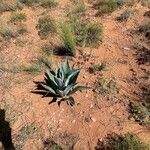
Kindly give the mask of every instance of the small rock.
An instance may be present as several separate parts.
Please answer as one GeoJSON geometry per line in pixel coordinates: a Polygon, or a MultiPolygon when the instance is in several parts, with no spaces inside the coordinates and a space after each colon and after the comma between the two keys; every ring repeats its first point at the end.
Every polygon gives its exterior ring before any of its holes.
{"type": "Polygon", "coordinates": [[[76,121],[74,120],[72,121],[73,125],[76,121]]]}
{"type": "Polygon", "coordinates": [[[130,48],[126,47],[122,48],[125,50],[130,50],[130,48]]]}
{"type": "Polygon", "coordinates": [[[93,118],[90,119],[94,122],[96,122],[96,118],[91,117],[93,118]]]}

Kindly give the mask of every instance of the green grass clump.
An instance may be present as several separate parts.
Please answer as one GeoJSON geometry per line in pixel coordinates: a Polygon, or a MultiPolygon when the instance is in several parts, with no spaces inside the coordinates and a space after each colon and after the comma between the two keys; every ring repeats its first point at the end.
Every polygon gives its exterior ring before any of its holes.
{"type": "Polygon", "coordinates": [[[72,27],[73,27],[76,39],[76,44],[80,46],[99,46],[101,44],[103,35],[103,28],[101,24],[96,23],[92,23],[84,20],[75,15],[70,15],[70,20],[72,27]]]}
{"type": "Polygon", "coordinates": [[[27,66],[23,66],[22,69],[22,70],[31,74],[36,74],[40,72],[41,70],[41,66],[39,64],[33,63],[27,66]]]}
{"type": "Polygon", "coordinates": [[[99,45],[102,41],[102,37],[103,29],[101,24],[95,23],[88,23],[86,27],[86,35],[87,35],[85,40],[86,46],[90,46],[90,45],[94,46],[99,45]]]}
{"type": "Polygon", "coordinates": [[[10,22],[14,23],[15,22],[19,22],[26,21],[27,17],[25,13],[16,13],[12,14],[12,15],[10,19],[10,22]]]}
{"type": "Polygon", "coordinates": [[[76,51],[76,44],[74,32],[71,25],[67,23],[63,23],[61,26],[61,34],[65,50],[68,52],[65,52],[69,55],[74,56],[76,53],[75,49],[76,51]]]}
{"type": "Polygon", "coordinates": [[[36,27],[39,31],[38,32],[39,36],[42,38],[46,38],[50,35],[48,34],[53,34],[57,32],[57,28],[55,20],[49,16],[45,16],[41,18],[40,18],[36,27]]]}
{"type": "Polygon", "coordinates": [[[58,3],[57,2],[56,0],[41,0],[41,6],[45,8],[51,8],[56,7],[58,3]]]}
{"type": "Polygon", "coordinates": [[[99,140],[96,147],[95,146],[95,150],[150,150],[150,146],[147,144],[141,141],[135,134],[128,133],[124,135],[110,134],[102,141],[99,140]]]}
{"type": "Polygon", "coordinates": [[[104,14],[110,13],[117,9],[117,8],[123,4],[123,0],[98,0],[94,5],[93,7],[98,10],[97,14],[95,15],[100,16],[104,14]]]}

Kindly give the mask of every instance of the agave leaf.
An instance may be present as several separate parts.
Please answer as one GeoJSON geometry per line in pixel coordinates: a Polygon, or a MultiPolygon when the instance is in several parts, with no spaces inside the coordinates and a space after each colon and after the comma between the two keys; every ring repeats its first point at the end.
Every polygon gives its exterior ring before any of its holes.
{"type": "Polygon", "coordinates": [[[54,79],[54,76],[48,69],[45,74],[46,78],[45,76],[45,83],[50,86],[53,87],[54,91],[55,90],[58,88],[57,85],[57,84],[54,79]]]}
{"type": "Polygon", "coordinates": [[[66,74],[70,71],[70,67],[68,61],[68,59],[66,59],[62,67],[65,74],[66,74]]]}
{"type": "Polygon", "coordinates": [[[60,97],[64,97],[64,92],[62,90],[58,90],[58,88],[56,91],[59,95],[60,97]]]}
{"type": "Polygon", "coordinates": [[[77,86],[73,88],[72,91],[69,92],[68,95],[71,95],[78,91],[80,91],[90,89],[90,87],[84,86],[77,86]]]}
{"type": "Polygon", "coordinates": [[[63,69],[63,66],[61,66],[60,68],[61,78],[63,82],[65,78],[65,73],[63,69]]]}
{"type": "Polygon", "coordinates": [[[75,103],[75,101],[73,97],[71,96],[70,96],[67,101],[67,104],[71,106],[73,106],[75,103]]]}
{"type": "Polygon", "coordinates": [[[54,79],[57,84],[57,88],[61,90],[63,89],[64,85],[63,81],[59,78],[55,77],[54,78],[54,79]]]}
{"type": "Polygon", "coordinates": [[[52,94],[57,95],[54,90],[50,87],[44,84],[41,84],[41,86],[45,89],[47,89],[45,90],[52,94]]]}
{"type": "Polygon", "coordinates": [[[65,86],[67,86],[71,84],[74,84],[76,81],[80,72],[80,69],[77,69],[77,70],[70,74],[65,83],[65,86]]]}
{"type": "Polygon", "coordinates": [[[45,74],[45,76],[49,79],[47,80],[51,80],[56,86],[56,83],[54,79],[54,76],[48,69],[45,74]]]}
{"type": "Polygon", "coordinates": [[[73,84],[69,85],[65,88],[64,93],[64,94],[66,97],[71,90],[72,92],[73,87],[77,84],[73,84]]]}

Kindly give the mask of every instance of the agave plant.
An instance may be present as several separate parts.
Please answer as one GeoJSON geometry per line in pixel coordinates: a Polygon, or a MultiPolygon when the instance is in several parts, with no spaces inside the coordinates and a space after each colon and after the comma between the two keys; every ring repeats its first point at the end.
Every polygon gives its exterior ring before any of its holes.
{"type": "Polygon", "coordinates": [[[67,103],[68,104],[72,106],[75,104],[75,100],[74,99],[71,95],[78,91],[79,91],[89,88],[86,86],[78,86],[76,82],[78,77],[81,70],[82,69],[76,69],[72,67],[69,66],[68,59],[66,59],[63,65],[54,72],[47,70],[45,74],[44,82],[40,83],[39,83],[42,88],[42,91],[45,92],[45,96],[49,94],[50,95],[55,99],[55,101],[59,102],[60,103],[62,101],[66,101],[67,103]]]}

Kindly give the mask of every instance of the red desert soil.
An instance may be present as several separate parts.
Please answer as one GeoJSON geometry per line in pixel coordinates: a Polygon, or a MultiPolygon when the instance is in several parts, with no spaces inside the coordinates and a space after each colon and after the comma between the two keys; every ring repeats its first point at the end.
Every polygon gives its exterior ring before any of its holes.
{"type": "MultiPolygon", "coordinates": [[[[60,108],[56,103],[48,104],[53,99],[49,97],[44,98],[40,95],[31,92],[35,89],[35,85],[33,81],[42,81],[44,72],[42,72],[38,75],[29,75],[23,72],[19,73],[4,72],[0,72],[0,94],[1,108],[5,108],[6,112],[6,116],[11,125],[13,142],[16,142],[22,128],[27,125],[31,125],[33,123],[37,131],[33,137],[26,140],[23,149],[26,150],[42,150],[42,140],[51,137],[58,143],[63,144],[63,140],[69,140],[70,144],[75,144],[74,150],[83,150],[94,149],[99,138],[101,139],[109,133],[114,132],[120,134],[129,132],[136,133],[141,138],[147,142],[150,141],[150,131],[133,120],[128,120],[128,104],[129,100],[134,101],[138,101],[141,90],[140,92],[139,84],[142,83],[142,79],[137,84],[130,80],[133,78],[132,68],[137,74],[137,78],[143,77],[143,72],[137,63],[134,55],[134,49],[132,49],[133,44],[139,40],[129,33],[143,22],[149,20],[142,15],[149,9],[140,5],[135,6],[136,13],[126,22],[121,23],[116,21],[115,18],[119,15],[122,10],[118,10],[110,15],[107,15],[101,18],[94,16],[94,11],[90,7],[85,16],[88,18],[103,24],[104,28],[104,36],[102,45],[98,48],[77,48],[83,51],[84,54],[91,54],[89,61],[85,61],[79,52],[76,57],[72,59],[71,64],[75,64],[75,66],[83,68],[78,82],[93,87],[96,79],[100,75],[99,73],[93,74],[88,73],[88,69],[92,63],[97,64],[103,61],[109,62],[109,70],[101,72],[104,78],[109,79],[115,77],[119,91],[120,92],[108,97],[98,96],[91,90],[76,93],[74,96],[77,104],[73,107],[68,106],[66,103],[61,103],[60,108]],[[127,63],[122,63],[122,61],[126,61],[127,63]]],[[[40,49],[46,43],[52,39],[50,38],[47,40],[41,40],[35,27],[39,18],[43,11],[43,8],[30,8],[26,7],[21,11],[27,14],[27,20],[25,23],[29,32],[21,37],[28,41],[23,47],[17,46],[16,47],[15,40],[12,40],[1,47],[0,51],[1,59],[10,67],[16,64],[28,64],[31,60],[36,59],[41,52],[40,49]]],[[[59,19],[64,17],[64,10],[65,6],[68,2],[67,0],[63,0],[56,9],[49,12],[51,14],[59,20],[59,19]]],[[[53,62],[55,67],[59,65],[63,61],[62,57],[57,56],[53,56],[53,62]]],[[[6,12],[1,15],[0,18],[6,17],[10,15],[10,12],[6,12]]]]}

